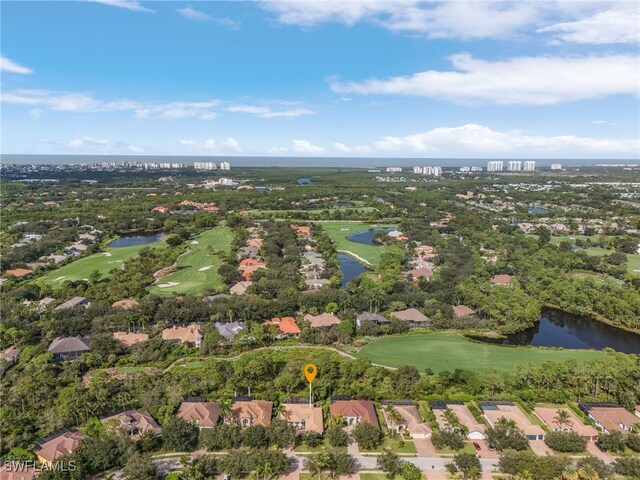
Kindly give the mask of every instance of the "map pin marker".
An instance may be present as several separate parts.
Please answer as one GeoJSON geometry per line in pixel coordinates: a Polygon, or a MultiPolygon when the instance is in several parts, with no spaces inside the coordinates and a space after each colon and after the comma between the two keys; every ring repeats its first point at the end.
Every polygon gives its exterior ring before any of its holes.
{"type": "Polygon", "coordinates": [[[317,368],[315,365],[311,364],[307,364],[304,368],[304,373],[306,378],[309,383],[313,382],[317,374],[317,368]]]}

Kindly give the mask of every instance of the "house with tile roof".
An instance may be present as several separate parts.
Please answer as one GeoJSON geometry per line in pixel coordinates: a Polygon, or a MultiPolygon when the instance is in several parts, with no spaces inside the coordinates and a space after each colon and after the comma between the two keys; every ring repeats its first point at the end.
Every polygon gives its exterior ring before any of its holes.
{"type": "Polygon", "coordinates": [[[199,429],[208,428],[212,428],[216,426],[220,417],[220,403],[216,402],[207,402],[202,399],[195,399],[187,399],[181,404],[177,414],[178,417],[186,421],[194,423],[199,429]]]}
{"type": "Polygon", "coordinates": [[[342,417],[346,426],[354,426],[361,422],[369,423],[379,429],[380,427],[373,402],[366,400],[333,400],[329,408],[330,416],[334,417],[338,415],[342,417]]]}
{"type": "Polygon", "coordinates": [[[598,437],[598,432],[593,426],[585,424],[568,408],[564,407],[554,408],[556,407],[535,407],[534,412],[535,416],[552,431],[574,432],[590,441],[595,441],[598,437]],[[559,412],[564,412],[567,417],[566,421],[560,421],[558,417],[559,412]]]}
{"type": "Polygon", "coordinates": [[[428,317],[418,310],[414,308],[409,308],[404,310],[393,312],[392,311],[391,316],[398,320],[402,321],[408,324],[409,327],[427,327],[431,321],[429,317],[428,317]]]}
{"type": "Polygon", "coordinates": [[[423,421],[414,403],[406,400],[382,400],[382,415],[389,430],[394,430],[400,433],[407,433],[413,438],[425,439],[430,438],[432,434],[432,430],[428,423],[423,421]]]}
{"type": "Polygon", "coordinates": [[[308,321],[312,329],[313,328],[328,328],[332,326],[340,323],[342,321],[333,313],[324,313],[319,315],[314,315],[308,314],[304,316],[304,320],[308,321]]]}
{"type": "Polygon", "coordinates": [[[228,422],[238,423],[237,424],[244,428],[255,425],[261,425],[266,427],[270,426],[273,406],[273,402],[264,400],[252,400],[251,399],[232,399],[231,412],[228,422]]]}
{"type": "Polygon", "coordinates": [[[104,425],[128,436],[135,440],[139,439],[142,435],[146,434],[161,435],[162,429],[148,412],[139,410],[128,409],[117,413],[105,416],[100,418],[100,422],[104,425]]]}
{"type": "Polygon", "coordinates": [[[51,436],[36,442],[37,447],[36,456],[41,463],[51,466],[53,461],[63,455],[73,453],[79,447],[80,443],[85,437],[84,433],[73,430],[65,430],[51,436]]]}
{"type": "Polygon", "coordinates": [[[162,339],[174,343],[178,343],[190,346],[191,347],[200,348],[203,339],[203,335],[199,325],[195,324],[192,324],[187,326],[175,326],[168,328],[162,330],[162,339]]]}
{"type": "Polygon", "coordinates": [[[309,405],[308,400],[300,400],[302,401],[290,402],[285,401],[281,405],[282,411],[279,415],[280,418],[285,420],[293,426],[297,432],[309,432],[324,433],[323,420],[323,414],[321,406],[309,405]]]}
{"type": "Polygon", "coordinates": [[[268,321],[264,322],[263,325],[268,326],[276,325],[280,331],[280,335],[285,336],[300,336],[301,331],[295,320],[295,318],[291,317],[285,317],[279,318],[275,317],[268,321]]]}
{"type": "Polygon", "coordinates": [[[129,348],[137,344],[142,343],[148,341],[149,335],[145,333],[127,332],[114,332],[113,335],[114,339],[121,343],[125,348],[129,348]]]}

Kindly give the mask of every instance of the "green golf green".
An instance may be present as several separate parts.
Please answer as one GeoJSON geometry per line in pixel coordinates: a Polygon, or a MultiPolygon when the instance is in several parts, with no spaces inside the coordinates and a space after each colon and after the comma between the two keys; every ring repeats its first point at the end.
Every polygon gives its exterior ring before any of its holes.
{"type": "Polygon", "coordinates": [[[530,347],[508,347],[469,341],[459,334],[451,332],[441,332],[432,334],[399,336],[389,337],[376,340],[365,346],[355,355],[365,357],[377,364],[394,367],[406,365],[414,366],[421,371],[429,367],[435,372],[446,370],[462,369],[481,371],[492,368],[500,372],[513,372],[516,365],[529,363],[539,365],[549,361],[559,362],[573,358],[579,362],[596,359],[602,356],[602,352],[587,350],[550,349],[530,347]]]}
{"type": "Polygon", "coordinates": [[[384,246],[370,245],[362,243],[349,241],[346,237],[372,228],[380,228],[391,227],[393,225],[371,224],[355,221],[330,221],[326,222],[318,222],[326,232],[336,246],[336,249],[353,254],[358,259],[362,259],[373,265],[377,265],[385,248],[384,246]]]}
{"type": "Polygon", "coordinates": [[[108,277],[111,270],[121,267],[123,263],[137,255],[140,250],[144,248],[157,248],[166,246],[165,242],[161,241],[151,243],[126,247],[108,248],[103,251],[77,260],[49,272],[37,280],[52,286],[62,285],[66,281],[76,281],[88,278],[96,270],[104,277],[108,277]]]}
{"type": "Polygon", "coordinates": [[[223,252],[229,253],[233,236],[231,229],[224,227],[217,227],[203,233],[190,242],[190,251],[178,259],[177,264],[178,268],[176,272],[161,279],[149,289],[152,294],[160,296],[171,296],[185,294],[199,294],[207,288],[216,289],[223,285],[222,280],[217,271],[221,264],[219,253],[223,252]]]}

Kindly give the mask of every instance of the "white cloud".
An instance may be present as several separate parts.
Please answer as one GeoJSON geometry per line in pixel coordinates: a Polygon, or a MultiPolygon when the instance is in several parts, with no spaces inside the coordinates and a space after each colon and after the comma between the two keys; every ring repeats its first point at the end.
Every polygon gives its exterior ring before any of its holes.
{"type": "Polygon", "coordinates": [[[208,139],[206,139],[203,144],[203,149],[211,151],[216,150],[217,146],[216,144],[216,140],[212,138],[208,139]]]}
{"type": "Polygon", "coordinates": [[[401,137],[387,136],[373,143],[375,151],[388,154],[442,154],[447,156],[464,155],[498,155],[517,154],[526,156],[565,155],[574,157],[581,154],[606,156],[620,154],[636,155],[640,145],[639,139],[600,139],[570,135],[546,136],[525,133],[519,130],[505,131],[496,131],[485,126],[474,124],[469,124],[456,127],[440,127],[421,133],[401,137]]]}
{"type": "Polygon", "coordinates": [[[42,110],[38,109],[33,109],[28,112],[30,117],[35,118],[40,118],[42,114],[42,110]]]}
{"type": "Polygon", "coordinates": [[[250,105],[234,105],[227,108],[226,111],[233,113],[247,113],[258,117],[267,119],[274,118],[293,118],[301,116],[314,114],[315,112],[308,108],[297,108],[278,110],[274,110],[270,107],[266,107],[250,105]]]}
{"type": "Polygon", "coordinates": [[[154,11],[142,6],[139,1],[135,0],[89,0],[96,3],[100,3],[106,5],[127,9],[128,10],[137,12],[154,13],[154,11]]]}
{"type": "Polygon", "coordinates": [[[216,118],[217,114],[212,109],[218,106],[220,102],[214,99],[201,102],[142,102],[134,100],[124,99],[112,101],[105,101],[97,99],[88,93],[27,89],[19,89],[1,94],[1,102],[12,104],[42,107],[57,111],[82,113],[127,111],[132,112],[134,117],[140,119],[154,117],[172,120],[177,119],[194,117],[206,120],[216,118]]]}
{"type": "Polygon", "coordinates": [[[115,142],[86,135],[79,135],[67,142],[67,146],[71,148],[74,153],[97,154],[140,154],[145,152],[145,150],[139,147],[123,142],[115,142]]]}
{"type": "Polygon", "coordinates": [[[295,1],[271,1],[262,3],[263,8],[275,14],[278,21],[283,24],[310,27],[329,22],[340,23],[350,26],[360,22],[369,22],[392,31],[416,34],[423,34],[430,38],[461,38],[468,39],[479,38],[510,37],[516,35],[524,26],[536,24],[541,18],[542,3],[489,1],[476,2],[460,1],[445,2],[399,1],[382,2],[378,0],[325,2],[299,0],[295,1]]]}
{"type": "Polygon", "coordinates": [[[180,142],[181,145],[189,146],[193,146],[195,144],[195,140],[184,139],[180,140],[180,142]]]}
{"type": "Polygon", "coordinates": [[[373,152],[373,149],[370,147],[365,145],[352,147],[346,145],[346,144],[339,142],[335,142],[333,145],[334,149],[341,153],[348,154],[354,153],[357,154],[364,154],[373,152]]]}
{"type": "Polygon", "coordinates": [[[235,138],[229,137],[222,145],[231,150],[238,152],[241,150],[239,143],[235,138]]]}
{"type": "Polygon", "coordinates": [[[555,23],[538,29],[539,33],[553,33],[555,39],[566,42],[572,42],[582,44],[613,44],[620,43],[637,44],[640,40],[640,5],[636,2],[623,2],[612,4],[607,3],[605,5],[611,7],[572,21],[555,23]]]}
{"type": "Polygon", "coordinates": [[[310,142],[306,140],[300,139],[292,139],[293,148],[293,152],[301,154],[310,154],[315,155],[324,153],[325,149],[321,146],[315,145],[310,142]]]}
{"type": "Polygon", "coordinates": [[[194,9],[190,7],[184,7],[176,10],[180,15],[188,19],[202,21],[208,21],[212,19],[211,16],[203,12],[194,9]]]}
{"type": "Polygon", "coordinates": [[[26,75],[27,74],[32,74],[33,70],[27,67],[22,66],[7,58],[3,56],[0,56],[0,71],[6,72],[26,75]]]}
{"type": "Polygon", "coordinates": [[[464,53],[450,57],[455,71],[426,71],[407,76],[400,76],[387,79],[371,79],[360,82],[341,83],[335,80],[331,80],[331,88],[338,93],[373,94],[392,94],[421,96],[449,100],[459,103],[482,103],[544,105],[621,94],[638,95],[640,87],[640,60],[638,56],[624,55],[578,57],[522,57],[493,62],[476,59],[469,54],[464,53]]]}

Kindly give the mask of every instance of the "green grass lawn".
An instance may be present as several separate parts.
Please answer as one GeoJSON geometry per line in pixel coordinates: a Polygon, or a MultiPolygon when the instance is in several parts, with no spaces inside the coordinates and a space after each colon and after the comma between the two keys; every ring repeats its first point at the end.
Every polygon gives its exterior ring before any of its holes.
{"type": "Polygon", "coordinates": [[[178,271],[161,279],[149,289],[152,294],[164,297],[185,294],[197,294],[208,288],[215,289],[224,285],[217,271],[222,262],[216,252],[229,252],[233,236],[231,230],[226,227],[217,227],[201,234],[192,241],[188,241],[190,252],[178,258],[178,271]],[[158,286],[172,282],[178,285],[163,288],[158,286]],[[211,255],[209,246],[213,252],[211,255]]]}
{"type": "MultiPolygon", "coordinates": [[[[627,260],[627,268],[628,272],[636,274],[640,274],[640,254],[626,254],[627,260]]],[[[587,248],[583,250],[587,255],[594,256],[601,256],[610,255],[613,251],[603,248],[591,247],[593,248],[587,248]]]]}
{"type": "Polygon", "coordinates": [[[602,353],[597,351],[579,350],[546,349],[530,347],[508,347],[469,341],[457,333],[449,332],[431,334],[389,337],[374,341],[362,348],[356,356],[368,358],[374,363],[395,367],[411,365],[422,371],[426,368],[430,368],[435,372],[459,368],[477,371],[483,371],[489,368],[493,368],[500,372],[513,372],[517,364],[530,363],[540,365],[548,361],[563,361],[569,359],[575,359],[580,362],[601,357],[602,353]]]}
{"type": "Polygon", "coordinates": [[[161,241],[145,244],[126,247],[110,248],[106,248],[104,252],[97,253],[77,260],[49,272],[37,280],[49,285],[54,286],[60,285],[66,281],[76,281],[88,278],[93,271],[98,270],[101,274],[103,278],[110,276],[109,272],[113,269],[121,268],[123,263],[137,255],[140,250],[144,248],[151,248],[166,247],[165,243],[161,241]]]}
{"type": "Polygon", "coordinates": [[[384,473],[360,473],[360,480],[389,480],[384,473]]]}
{"type": "Polygon", "coordinates": [[[349,241],[346,237],[356,233],[361,232],[370,228],[389,227],[393,225],[373,224],[368,224],[363,222],[343,221],[318,222],[329,236],[338,250],[349,251],[362,258],[371,264],[375,265],[379,263],[381,255],[384,250],[385,246],[368,245],[356,242],[349,241]]]}
{"type": "Polygon", "coordinates": [[[475,454],[477,453],[475,449],[471,443],[467,442],[465,442],[463,448],[459,450],[456,451],[449,448],[440,449],[436,449],[436,450],[438,454],[449,455],[454,455],[460,453],[470,453],[475,454]]]}

